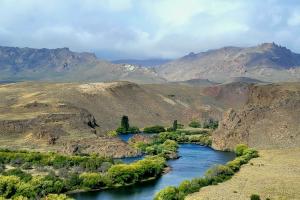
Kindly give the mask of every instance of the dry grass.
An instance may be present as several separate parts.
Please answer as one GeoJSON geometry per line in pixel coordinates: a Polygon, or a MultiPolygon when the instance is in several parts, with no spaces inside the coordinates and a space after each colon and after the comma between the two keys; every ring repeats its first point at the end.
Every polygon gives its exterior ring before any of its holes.
{"type": "Polygon", "coordinates": [[[263,199],[269,198],[272,200],[300,200],[300,148],[294,148],[296,149],[268,150],[260,150],[260,157],[252,160],[246,165],[230,180],[215,186],[211,186],[203,188],[197,193],[192,194],[185,199],[190,200],[245,200],[250,199],[250,194],[258,194],[263,199]]]}

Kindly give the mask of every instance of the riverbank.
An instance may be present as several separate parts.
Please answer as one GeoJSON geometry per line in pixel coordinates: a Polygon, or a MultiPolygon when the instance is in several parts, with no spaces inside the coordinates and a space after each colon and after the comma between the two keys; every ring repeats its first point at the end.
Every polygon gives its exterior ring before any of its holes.
{"type": "Polygon", "coordinates": [[[168,162],[168,166],[173,169],[159,178],[154,180],[136,184],[131,186],[105,190],[96,192],[91,192],[81,193],[76,195],[72,195],[72,197],[78,200],[84,200],[88,199],[99,200],[99,199],[104,200],[126,200],[130,199],[147,200],[152,200],[156,192],[168,186],[173,185],[177,185],[186,179],[191,179],[194,177],[203,175],[207,169],[217,164],[224,164],[230,160],[234,159],[234,154],[229,152],[225,152],[215,151],[210,148],[198,145],[192,144],[184,144],[179,146],[178,152],[179,156],[182,156],[178,159],[166,161],[168,162]]]}
{"type": "Polygon", "coordinates": [[[263,199],[269,198],[273,200],[293,200],[300,199],[300,148],[294,148],[292,149],[268,150],[260,150],[259,153],[260,157],[252,159],[249,163],[243,166],[238,173],[233,176],[230,180],[219,184],[202,188],[199,192],[190,195],[185,199],[190,200],[226,200],[228,199],[233,200],[250,199],[251,194],[258,194],[263,199]]]}

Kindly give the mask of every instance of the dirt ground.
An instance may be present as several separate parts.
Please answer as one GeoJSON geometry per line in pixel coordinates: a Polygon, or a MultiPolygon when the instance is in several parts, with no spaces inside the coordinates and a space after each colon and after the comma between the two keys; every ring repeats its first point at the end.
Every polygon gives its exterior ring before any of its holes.
{"type": "Polygon", "coordinates": [[[251,194],[256,194],[260,195],[261,199],[264,200],[268,198],[272,200],[300,200],[300,148],[296,148],[292,149],[268,150],[259,150],[260,157],[251,160],[247,165],[243,166],[239,172],[231,179],[225,182],[215,186],[211,186],[203,188],[198,192],[190,195],[185,199],[190,200],[245,200],[250,199],[251,194]]]}

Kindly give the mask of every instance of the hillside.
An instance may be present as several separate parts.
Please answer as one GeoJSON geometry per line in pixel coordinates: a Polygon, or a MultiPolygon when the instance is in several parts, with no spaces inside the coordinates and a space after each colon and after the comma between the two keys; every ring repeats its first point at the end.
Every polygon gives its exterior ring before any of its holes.
{"type": "Polygon", "coordinates": [[[19,48],[15,47],[0,47],[0,81],[41,80],[66,82],[91,81],[102,81],[125,80],[144,83],[149,83],[164,82],[164,79],[160,78],[153,70],[129,65],[113,64],[109,62],[97,59],[97,57],[92,53],[78,53],[70,51],[68,48],[48,49],[19,48]]]}
{"type": "Polygon", "coordinates": [[[229,180],[223,183],[216,185],[205,187],[198,192],[197,192],[190,195],[185,199],[190,200],[244,200],[250,199],[251,194],[258,194],[261,199],[282,200],[298,200],[300,197],[300,158],[300,148],[295,148],[291,149],[269,150],[259,150],[260,157],[250,161],[250,163],[242,167],[240,171],[229,180]]]}
{"type": "Polygon", "coordinates": [[[240,109],[230,109],[225,113],[222,121],[220,122],[219,127],[213,134],[213,148],[221,150],[233,149],[237,144],[244,143],[249,145],[249,146],[261,149],[272,148],[284,148],[299,147],[300,143],[300,121],[299,117],[300,109],[300,83],[287,83],[285,84],[251,85],[248,90],[247,103],[240,109]]]}
{"type": "Polygon", "coordinates": [[[300,81],[300,54],[293,53],[293,52],[286,48],[273,43],[264,43],[257,46],[244,48],[236,47],[224,47],[219,49],[198,53],[191,53],[183,57],[163,65],[158,69],[158,73],[165,78],[172,81],[179,81],[193,79],[207,79],[218,82],[225,82],[234,77],[247,77],[264,81],[271,82],[294,81],[300,81]]]}
{"type": "Polygon", "coordinates": [[[48,150],[70,153],[79,151],[83,153],[96,152],[105,155],[120,157],[127,155],[136,155],[136,151],[117,138],[110,138],[105,135],[106,131],[115,129],[119,126],[121,115],[128,115],[130,120],[130,124],[143,128],[142,127],[158,124],[170,126],[175,118],[185,124],[189,123],[192,119],[204,119],[209,117],[220,118],[225,106],[222,102],[216,102],[213,97],[206,96],[202,93],[203,87],[176,85],[138,85],[134,83],[127,82],[93,83],[84,84],[66,83],[57,83],[25,82],[19,83],[4,84],[0,85],[0,145],[3,147],[36,149],[41,151],[48,150]]]}

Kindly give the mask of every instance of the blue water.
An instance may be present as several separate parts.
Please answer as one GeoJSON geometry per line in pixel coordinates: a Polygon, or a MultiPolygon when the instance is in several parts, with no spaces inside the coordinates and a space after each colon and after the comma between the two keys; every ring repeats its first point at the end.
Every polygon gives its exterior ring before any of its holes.
{"type": "Polygon", "coordinates": [[[190,179],[203,176],[206,170],[216,164],[224,164],[230,160],[234,159],[234,154],[229,152],[223,152],[212,150],[211,148],[198,145],[194,144],[182,144],[179,148],[179,152],[180,158],[176,160],[171,160],[167,162],[172,169],[172,171],[155,180],[126,187],[101,191],[89,192],[77,194],[73,197],[79,200],[152,200],[156,192],[167,186],[178,186],[183,180],[190,179]]]}
{"type": "Polygon", "coordinates": [[[135,134],[130,133],[128,134],[119,134],[120,139],[126,142],[128,142],[128,141],[131,137],[135,135],[135,134]]]}

